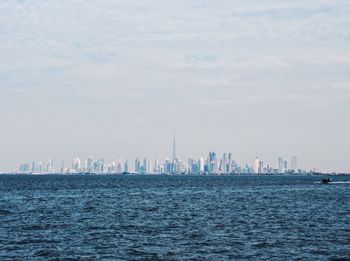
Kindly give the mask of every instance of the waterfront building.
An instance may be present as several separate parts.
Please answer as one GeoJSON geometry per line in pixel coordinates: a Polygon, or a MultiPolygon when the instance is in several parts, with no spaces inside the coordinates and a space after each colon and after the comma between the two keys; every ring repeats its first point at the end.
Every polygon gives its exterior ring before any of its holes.
{"type": "Polygon", "coordinates": [[[283,173],[287,173],[288,171],[288,162],[289,161],[285,160],[283,162],[283,173]]]}
{"type": "Polygon", "coordinates": [[[291,170],[294,170],[292,171],[297,172],[298,166],[297,157],[295,156],[293,156],[291,162],[291,170]]]}
{"type": "Polygon", "coordinates": [[[258,157],[256,157],[254,162],[253,169],[254,173],[257,174],[259,173],[259,161],[258,157]]]}
{"type": "Polygon", "coordinates": [[[19,172],[20,171],[22,173],[29,173],[30,171],[30,164],[24,163],[20,164],[19,172]]]}
{"type": "Polygon", "coordinates": [[[259,161],[258,173],[261,174],[265,173],[264,172],[264,165],[262,161],[259,161]]]}
{"type": "Polygon", "coordinates": [[[143,163],[141,167],[141,171],[140,172],[144,174],[147,172],[147,161],[144,157],[143,162],[143,163]]]}
{"type": "Polygon", "coordinates": [[[93,157],[89,157],[86,162],[85,172],[89,172],[89,173],[93,172],[93,164],[94,166],[93,160],[94,162],[93,157]]]}
{"type": "Polygon", "coordinates": [[[153,172],[155,173],[159,173],[160,171],[159,160],[157,156],[156,155],[154,162],[153,172]]]}
{"type": "Polygon", "coordinates": [[[77,172],[81,171],[81,162],[79,158],[77,157],[73,159],[72,168],[73,171],[77,172]]]}
{"type": "Polygon", "coordinates": [[[116,166],[116,172],[120,174],[121,173],[123,173],[123,169],[122,162],[118,162],[116,166]]]}
{"type": "Polygon", "coordinates": [[[283,159],[284,158],[280,157],[278,159],[278,171],[280,174],[284,173],[283,170],[283,159]]]}
{"type": "Polygon", "coordinates": [[[35,161],[32,161],[31,170],[31,172],[35,172],[36,170],[36,166],[35,161]]]}
{"type": "Polygon", "coordinates": [[[135,163],[135,173],[141,173],[141,163],[139,159],[140,158],[136,158],[135,163]]]}
{"type": "Polygon", "coordinates": [[[124,164],[124,172],[128,173],[129,171],[129,167],[127,159],[124,164]]]}
{"type": "Polygon", "coordinates": [[[50,173],[54,172],[54,169],[53,160],[51,157],[48,162],[48,167],[47,168],[49,173],[50,171],[50,173]]]}
{"type": "Polygon", "coordinates": [[[218,164],[217,162],[216,153],[214,152],[209,152],[208,159],[208,170],[209,174],[213,174],[217,173],[218,168],[218,164]]]}
{"type": "Polygon", "coordinates": [[[172,155],[172,159],[173,163],[177,158],[176,153],[176,141],[175,132],[174,130],[173,137],[173,146],[172,155]]]}
{"type": "Polygon", "coordinates": [[[63,173],[65,172],[65,164],[64,160],[62,160],[61,165],[60,172],[63,173]]]}
{"type": "Polygon", "coordinates": [[[204,168],[205,162],[204,158],[200,157],[198,161],[199,171],[200,175],[201,174],[205,172],[204,168]]]}
{"type": "Polygon", "coordinates": [[[232,173],[233,161],[232,153],[229,153],[228,156],[228,167],[227,171],[228,173],[232,173]]]}
{"type": "Polygon", "coordinates": [[[167,158],[165,159],[164,168],[163,172],[167,174],[170,174],[172,170],[172,163],[171,163],[169,158],[167,158]]]}

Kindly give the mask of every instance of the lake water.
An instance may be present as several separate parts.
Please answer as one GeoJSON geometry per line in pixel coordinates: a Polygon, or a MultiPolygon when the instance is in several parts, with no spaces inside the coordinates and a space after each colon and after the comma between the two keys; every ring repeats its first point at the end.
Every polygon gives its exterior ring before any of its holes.
{"type": "Polygon", "coordinates": [[[116,175],[96,176],[40,176],[0,175],[0,260],[64,259],[147,260],[185,260],[276,259],[299,259],[322,260],[350,258],[350,177],[343,176],[333,177],[336,183],[328,185],[319,184],[321,177],[313,176],[129,176],[116,175]]]}

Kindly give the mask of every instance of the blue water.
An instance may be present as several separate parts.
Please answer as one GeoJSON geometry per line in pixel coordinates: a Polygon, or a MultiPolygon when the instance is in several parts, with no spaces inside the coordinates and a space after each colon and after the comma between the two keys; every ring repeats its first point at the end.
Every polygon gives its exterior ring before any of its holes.
{"type": "Polygon", "coordinates": [[[182,176],[32,176],[0,175],[0,260],[17,260],[80,259],[85,260],[98,259],[113,260],[117,259],[136,260],[188,260],[273,259],[299,259],[322,260],[350,258],[350,177],[342,176],[333,178],[337,183],[326,185],[319,184],[321,177],[309,176],[204,176],[200,177],[182,176]]]}

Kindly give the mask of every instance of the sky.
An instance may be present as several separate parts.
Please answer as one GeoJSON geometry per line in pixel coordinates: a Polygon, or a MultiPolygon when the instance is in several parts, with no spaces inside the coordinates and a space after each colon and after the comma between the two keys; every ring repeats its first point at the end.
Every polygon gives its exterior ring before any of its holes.
{"type": "Polygon", "coordinates": [[[0,171],[17,170],[20,163],[53,159],[56,164],[64,160],[69,164],[76,155],[83,159],[92,156],[112,161],[120,156],[131,161],[137,157],[171,157],[173,129],[176,129],[177,154],[181,159],[205,157],[209,151],[232,152],[237,162],[252,164],[255,157],[273,166],[277,166],[277,157],[290,158],[296,154],[301,168],[327,171],[350,172],[349,156],[350,140],[350,1],[344,0],[139,0],[0,0],[0,171]]]}

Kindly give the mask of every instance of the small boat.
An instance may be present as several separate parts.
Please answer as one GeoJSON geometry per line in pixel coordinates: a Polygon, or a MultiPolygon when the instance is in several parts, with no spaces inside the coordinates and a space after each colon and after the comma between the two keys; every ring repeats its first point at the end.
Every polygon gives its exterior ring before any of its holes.
{"type": "Polygon", "coordinates": [[[331,178],[327,177],[329,178],[323,178],[321,183],[324,184],[328,184],[332,182],[331,178]]]}

